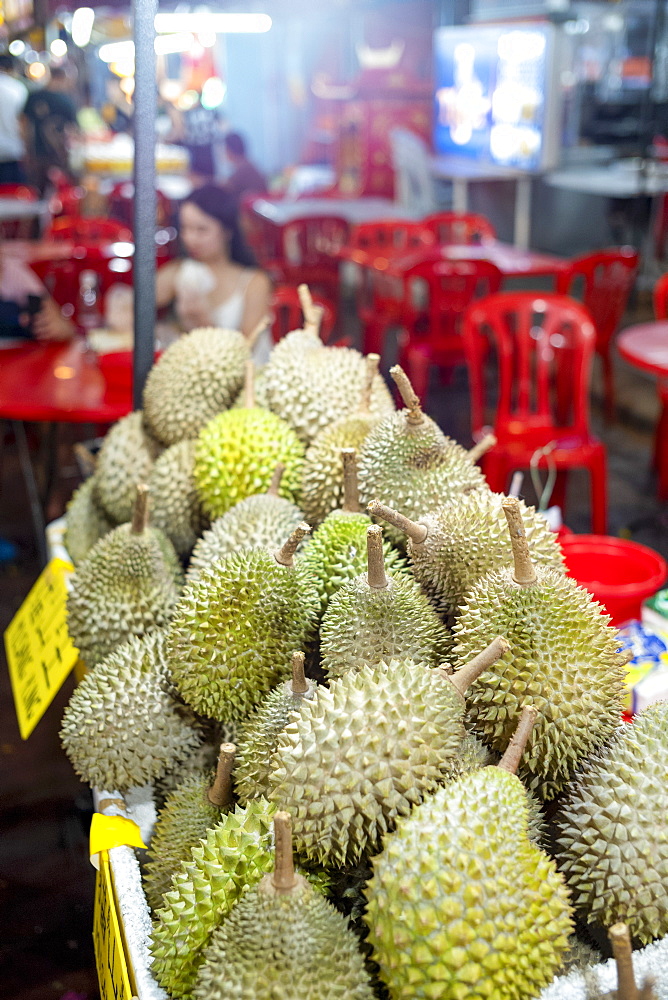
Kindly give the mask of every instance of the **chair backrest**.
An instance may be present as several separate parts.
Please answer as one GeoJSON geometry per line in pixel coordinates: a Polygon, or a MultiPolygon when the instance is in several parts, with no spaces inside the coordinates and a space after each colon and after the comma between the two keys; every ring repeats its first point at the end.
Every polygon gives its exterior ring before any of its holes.
{"type": "Polygon", "coordinates": [[[391,219],[373,221],[359,224],[353,227],[349,236],[348,245],[354,249],[369,252],[375,252],[389,256],[405,253],[434,244],[436,239],[433,234],[424,227],[422,223],[391,219]]]}
{"type": "Polygon", "coordinates": [[[659,320],[668,318],[668,272],[659,278],[654,286],[653,295],[653,302],[655,317],[659,320]]]}
{"type": "Polygon", "coordinates": [[[428,148],[422,138],[410,130],[403,128],[393,128],[389,134],[393,169],[395,173],[395,201],[418,216],[425,216],[436,209],[436,201],[434,183],[430,167],[428,148]]]}
{"type": "Polygon", "coordinates": [[[47,236],[86,241],[99,241],[103,240],[125,242],[132,241],[133,237],[131,229],[123,223],[117,220],[104,217],[82,216],[61,216],[52,220],[47,236]]]}
{"type": "Polygon", "coordinates": [[[281,234],[281,261],[291,267],[327,265],[329,268],[337,265],[330,252],[348,243],[349,223],[340,216],[332,215],[330,216],[307,216],[293,220],[282,227],[281,234]]]}
{"type": "Polygon", "coordinates": [[[532,292],[507,292],[494,295],[474,303],[466,313],[463,328],[470,382],[472,425],[474,433],[491,424],[500,443],[521,434],[527,446],[532,443],[538,448],[557,437],[587,433],[589,428],[589,382],[596,335],[590,316],[581,304],[565,296],[532,292]],[[487,390],[496,386],[496,398],[487,398],[487,390]],[[492,362],[497,369],[491,374],[485,367],[492,362]]]}
{"type": "MultiPolygon", "coordinates": [[[[271,302],[272,324],[271,328],[273,341],[277,342],[289,332],[303,326],[303,316],[300,298],[297,289],[292,285],[279,285],[274,288],[271,302]]],[[[312,296],[314,304],[322,307],[323,312],[320,330],[320,336],[324,343],[328,343],[332,334],[336,319],[335,310],[332,303],[317,294],[312,296]]]]}
{"type": "Polygon", "coordinates": [[[496,232],[491,223],[482,215],[474,213],[446,212],[431,214],[423,220],[421,224],[432,233],[439,244],[478,245],[496,240],[496,232]]]}
{"type": "Polygon", "coordinates": [[[622,319],[637,272],[640,254],[632,247],[624,246],[602,250],[576,258],[571,261],[568,271],[559,276],[557,282],[557,293],[573,295],[587,308],[594,322],[598,347],[605,347],[615,333],[622,319]]]}
{"type": "Polygon", "coordinates": [[[37,202],[40,198],[40,194],[38,189],[26,184],[20,183],[0,183],[0,197],[5,198],[10,198],[22,201],[37,202]]]}
{"type": "Polygon", "coordinates": [[[109,258],[98,255],[86,254],[80,257],[74,257],[64,260],[44,260],[31,262],[30,267],[40,279],[53,299],[61,308],[64,315],[77,321],[77,312],[81,273],[92,269],[97,274],[99,291],[101,298],[101,307],[105,295],[114,284],[132,284],[133,280],[132,261],[127,258],[109,258]]]}

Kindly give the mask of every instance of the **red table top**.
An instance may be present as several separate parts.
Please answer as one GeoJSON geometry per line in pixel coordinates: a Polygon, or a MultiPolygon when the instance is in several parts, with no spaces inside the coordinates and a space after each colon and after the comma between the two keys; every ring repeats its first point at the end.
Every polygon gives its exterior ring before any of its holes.
{"type": "Polygon", "coordinates": [[[622,331],[617,338],[616,343],[617,349],[622,358],[632,365],[638,368],[661,377],[668,377],[668,319],[632,325],[622,331]]]}
{"type": "Polygon", "coordinates": [[[28,421],[48,421],[82,423],[113,423],[132,410],[131,386],[108,387],[99,368],[96,355],[86,350],[80,340],[64,344],[40,344],[32,343],[0,350],[0,418],[28,421]]]}
{"type": "Polygon", "coordinates": [[[567,259],[550,254],[522,250],[512,245],[496,242],[476,245],[464,245],[446,244],[436,247],[425,245],[424,251],[420,248],[395,256],[387,256],[375,251],[366,251],[343,247],[334,254],[341,258],[394,277],[400,277],[413,266],[419,263],[442,259],[459,260],[486,260],[496,265],[506,277],[533,276],[555,276],[567,270],[569,263],[567,259]]]}

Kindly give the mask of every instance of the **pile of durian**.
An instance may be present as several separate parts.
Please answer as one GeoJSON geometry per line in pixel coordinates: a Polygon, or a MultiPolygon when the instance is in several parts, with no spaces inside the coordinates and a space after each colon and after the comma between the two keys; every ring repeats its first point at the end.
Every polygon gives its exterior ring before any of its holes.
{"type": "Polygon", "coordinates": [[[630,725],[622,725],[625,660],[616,631],[590,595],[565,575],[558,541],[533,507],[490,492],[472,454],[447,437],[423,411],[402,369],[391,372],[404,406],[397,411],[375,357],[323,345],[304,289],[305,325],[278,342],[265,369],[254,373],[245,339],[235,331],[200,328],[183,337],[160,357],[147,379],[142,409],[119,421],[104,439],[93,475],[75,492],[67,511],[66,545],[75,565],[67,608],[70,633],[88,669],[65,711],[61,741],[76,771],[90,785],[123,793],[152,784],[159,814],[142,872],[153,917],[152,972],[173,1000],[326,1000],[398,998],[523,1000],[535,996],[566,968],[600,962],[611,926],[624,921],[637,947],[668,933],[668,703],[652,706],[630,725]]]}

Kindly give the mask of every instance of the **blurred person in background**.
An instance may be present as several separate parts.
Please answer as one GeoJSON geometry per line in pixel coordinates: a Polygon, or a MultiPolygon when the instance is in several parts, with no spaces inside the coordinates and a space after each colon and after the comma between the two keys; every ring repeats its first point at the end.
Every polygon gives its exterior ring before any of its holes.
{"type": "Polygon", "coordinates": [[[6,242],[0,236],[0,340],[18,338],[45,342],[70,340],[75,334],[75,325],[62,314],[61,310],[37,276],[16,250],[11,240],[6,242]]]}
{"type": "Polygon", "coordinates": [[[215,179],[217,172],[215,149],[224,132],[224,120],[219,108],[204,107],[200,93],[192,106],[181,111],[175,110],[174,128],[168,140],[181,144],[188,151],[190,159],[190,171],[193,182],[197,184],[209,182],[215,179]]]}
{"type": "Polygon", "coordinates": [[[14,58],[8,53],[0,53],[0,183],[25,183],[26,178],[23,163],[25,148],[21,125],[21,116],[28,97],[28,88],[16,75],[14,58]]]}
{"type": "Polygon", "coordinates": [[[71,95],[72,81],[64,67],[53,67],[50,72],[50,80],[46,86],[30,93],[23,111],[25,129],[28,171],[31,182],[43,192],[47,182],[49,168],[56,167],[70,176],[69,152],[70,140],[78,133],[77,108],[71,95]]]}
{"type": "Polygon", "coordinates": [[[248,158],[246,144],[242,136],[236,132],[230,132],[225,136],[224,141],[225,154],[232,167],[232,171],[225,182],[225,189],[236,199],[237,205],[244,194],[267,194],[267,186],[265,177],[248,158]]]}

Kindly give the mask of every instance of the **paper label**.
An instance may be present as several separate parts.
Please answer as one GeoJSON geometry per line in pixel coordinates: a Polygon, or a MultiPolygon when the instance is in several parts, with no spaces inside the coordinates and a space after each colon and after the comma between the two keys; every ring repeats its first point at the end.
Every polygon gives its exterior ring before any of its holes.
{"type": "Polygon", "coordinates": [[[134,993],[131,987],[128,964],[126,960],[116,901],[107,851],[102,851],[96,881],[93,935],[100,994],[100,1000],[132,1000],[134,993]]]}
{"type": "Polygon", "coordinates": [[[66,576],[73,571],[73,565],[55,557],[45,567],[4,634],[5,646],[18,723],[21,737],[27,739],[61,687],[78,658],[78,652],[71,642],[66,624],[66,576]]]}
{"type": "Polygon", "coordinates": [[[89,839],[89,851],[91,862],[95,868],[99,868],[98,856],[112,848],[123,845],[132,847],[147,848],[142,840],[140,828],[136,823],[128,818],[120,816],[109,816],[96,812],[92,816],[89,839]]]}

